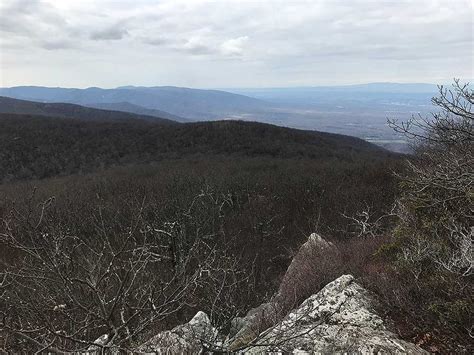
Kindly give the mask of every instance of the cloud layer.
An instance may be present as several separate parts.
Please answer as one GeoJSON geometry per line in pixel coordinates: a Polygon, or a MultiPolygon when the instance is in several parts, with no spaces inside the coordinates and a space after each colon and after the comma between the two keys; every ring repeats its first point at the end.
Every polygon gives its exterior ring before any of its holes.
{"type": "Polygon", "coordinates": [[[3,0],[0,4],[0,86],[27,84],[69,86],[85,86],[94,85],[108,87],[125,84],[154,85],[176,85],[206,87],[259,86],[285,86],[354,83],[374,81],[431,82],[449,81],[453,76],[472,79],[473,43],[472,1],[468,0],[440,1],[436,0],[398,1],[371,0],[251,1],[238,0],[218,1],[170,0],[88,0],[74,1],[52,0],[3,0]]]}

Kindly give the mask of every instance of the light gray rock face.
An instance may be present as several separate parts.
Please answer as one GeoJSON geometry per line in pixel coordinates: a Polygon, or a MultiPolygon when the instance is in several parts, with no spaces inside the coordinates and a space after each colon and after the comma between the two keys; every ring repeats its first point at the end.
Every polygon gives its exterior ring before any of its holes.
{"type": "Polygon", "coordinates": [[[278,321],[278,317],[281,312],[278,307],[278,304],[273,301],[266,303],[264,303],[257,307],[250,310],[244,318],[239,317],[233,320],[231,330],[225,344],[225,348],[230,351],[234,351],[238,349],[243,348],[263,331],[278,321]]]}
{"type": "Polygon", "coordinates": [[[284,317],[291,308],[285,302],[288,293],[292,294],[296,293],[293,289],[294,285],[300,285],[307,282],[306,278],[308,270],[305,270],[308,260],[319,259],[314,256],[323,253],[330,253],[337,254],[337,249],[332,243],[327,241],[316,233],[312,233],[304,244],[302,244],[293,258],[283,278],[278,291],[270,301],[259,306],[249,311],[245,317],[236,319],[228,340],[227,344],[230,350],[239,349],[251,340],[255,338],[263,331],[277,322],[284,317]]]}
{"type": "Polygon", "coordinates": [[[299,277],[303,277],[306,275],[302,275],[302,266],[305,262],[305,259],[311,258],[315,255],[319,255],[322,253],[331,253],[335,254],[339,252],[338,251],[334,244],[326,240],[316,233],[312,233],[304,244],[302,244],[298,251],[292,260],[284,276],[279,289],[278,295],[284,292],[283,288],[293,280],[290,279],[294,279],[299,277]]]}
{"type": "Polygon", "coordinates": [[[142,353],[157,354],[183,354],[200,353],[203,349],[203,345],[209,343],[214,344],[218,343],[218,333],[216,329],[212,327],[211,323],[207,315],[203,312],[199,312],[187,323],[176,327],[171,330],[162,332],[156,335],[139,348],[138,351],[142,353]]]}
{"type": "Polygon", "coordinates": [[[291,312],[280,322],[261,334],[245,352],[252,353],[324,353],[396,354],[421,354],[428,353],[413,344],[401,340],[393,333],[387,330],[382,319],[375,312],[373,308],[374,302],[369,292],[357,283],[351,275],[344,275],[329,284],[316,294],[310,297],[299,307],[291,312]]]}

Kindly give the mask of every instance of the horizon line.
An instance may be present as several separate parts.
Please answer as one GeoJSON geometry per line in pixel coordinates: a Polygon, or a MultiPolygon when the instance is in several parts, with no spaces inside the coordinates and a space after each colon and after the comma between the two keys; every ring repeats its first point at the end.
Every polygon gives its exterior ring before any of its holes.
{"type": "MultiPolygon", "coordinates": [[[[452,81],[448,83],[444,82],[439,84],[430,82],[402,82],[380,81],[375,81],[373,82],[355,83],[327,85],[322,84],[286,86],[230,86],[208,87],[188,86],[166,85],[153,85],[149,86],[141,85],[135,85],[129,84],[110,87],[90,86],[78,86],[74,87],[64,86],[25,85],[5,86],[1,86],[0,89],[7,89],[23,87],[57,89],[76,89],[83,90],[96,88],[97,89],[107,90],[133,88],[162,88],[167,87],[189,89],[212,90],[234,90],[238,89],[245,90],[285,89],[299,89],[322,88],[336,88],[356,86],[379,85],[424,85],[428,86],[451,85],[452,81]]],[[[463,80],[466,82],[473,82],[473,80],[463,80]]]]}

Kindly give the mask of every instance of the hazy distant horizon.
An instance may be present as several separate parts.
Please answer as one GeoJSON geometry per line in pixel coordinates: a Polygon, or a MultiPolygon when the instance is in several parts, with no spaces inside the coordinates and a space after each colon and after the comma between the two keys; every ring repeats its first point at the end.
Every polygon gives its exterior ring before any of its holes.
{"type": "Polygon", "coordinates": [[[8,86],[0,85],[0,88],[28,87],[60,88],[65,89],[81,89],[81,90],[93,88],[105,89],[105,90],[129,87],[142,87],[146,88],[159,87],[171,87],[210,90],[220,90],[224,91],[231,90],[242,90],[291,89],[320,88],[329,88],[352,87],[368,85],[414,85],[427,86],[431,85],[436,86],[443,85],[445,86],[452,85],[454,79],[460,79],[461,82],[467,82],[474,83],[474,79],[453,77],[440,82],[410,82],[392,81],[349,82],[345,82],[338,84],[330,84],[318,83],[303,85],[294,85],[256,86],[212,86],[208,85],[196,86],[185,86],[169,83],[160,83],[145,85],[137,83],[125,83],[121,85],[111,86],[101,86],[92,84],[80,86],[68,85],[53,85],[31,84],[28,83],[8,86]]]}
{"type": "MultiPolygon", "coordinates": [[[[183,86],[168,84],[145,85],[135,84],[128,84],[108,87],[92,85],[86,86],[73,86],[69,85],[63,86],[55,86],[31,84],[23,84],[11,86],[0,86],[0,88],[29,87],[55,88],[70,89],[82,89],[80,90],[95,88],[103,89],[107,90],[112,89],[116,89],[130,87],[142,88],[163,87],[190,88],[191,89],[216,90],[220,90],[224,91],[229,90],[258,90],[281,89],[299,89],[322,88],[340,88],[347,87],[347,88],[360,86],[371,85],[413,85],[426,86],[451,85],[453,81],[452,79],[437,83],[431,82],[387,82],[379,81],[354,83],[332,84],[317,84],[297,86],[233,86],[218,87],[206,86],[183,86]]],[[[461,78],[461,82],[474,82],[474,79],[465,79],[461,78]]]]}

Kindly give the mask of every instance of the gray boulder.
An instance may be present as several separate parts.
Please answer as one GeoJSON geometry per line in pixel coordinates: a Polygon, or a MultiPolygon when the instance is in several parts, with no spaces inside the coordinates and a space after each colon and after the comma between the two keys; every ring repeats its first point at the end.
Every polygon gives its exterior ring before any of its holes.
{"type": "Polygon", "coordinates": [[[195,353],[201,353],[207,344],[218,344],[218,333],[216,329],[212,327],[211,323],[206,313],[200,311],[187,323],[176,327],[171,330],[162,332],[156,335],[137,349],[140,353],[159,354],[172,354],[195,353]]]}
{"type": "Polygon", "coordinates": [[[326,274],[330,268],[334,268],[338,263],[339,251],[334,244],[326,240],[317,233],[312,233],[304,244],[303,243],[293,258],[282,280],[278,291],[275,297],[276,300],[280,302],[284,299],[286,300],[293,294],[305,295],[304,299],[314,292],[311,285],[315,280],[308,280],[308,278],[321,274],[320,269],[324,268],[326,274]]]}
{"type": "Polygon", "coordinates": [[[428,353],[415,345],[402,340],[386,328],[383,321],[374,310],[375,302],[370,293],[357,283],[351,275],[343,275],[326,286],[319,292],[311,296],[297,308],[289,313],[284,319],[261,334],[245,349],[246,353],[320,353],[393,354],[423,354],[428,353]]]}

